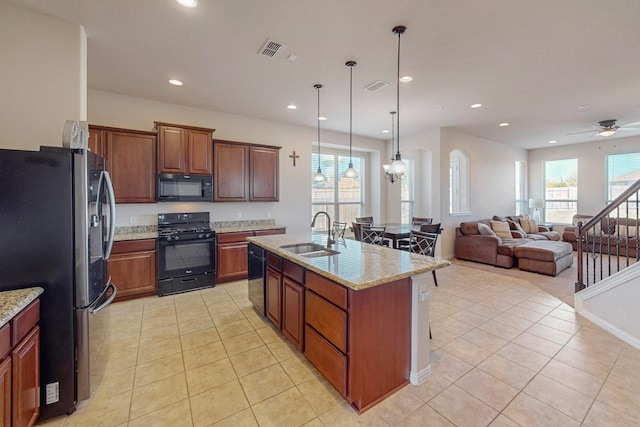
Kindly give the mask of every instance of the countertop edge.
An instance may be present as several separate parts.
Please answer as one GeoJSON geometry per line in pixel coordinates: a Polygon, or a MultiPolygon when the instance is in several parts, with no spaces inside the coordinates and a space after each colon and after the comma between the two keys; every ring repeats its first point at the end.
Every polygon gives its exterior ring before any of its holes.
{"type": "Polygon", "coordinates": [[[43,293],[45,289],[38,287],[32,287],[20,289],[0,292],[0,327],[4,326],[20,312],[43,293]]]}
{"type": "MultiPolygon", "coordinates": [[[[281,229],[285,229],[288,227],[281,225],[249,225],[245,226],[223,227],[211,227],[217,234],[221,234],[239,232],[246,232],[281,229]]],[[[127,233],[116,233],[113,241],[128,241],[135,240],[156,239],[158,235],[157,231],[151,231],[147,232],[127,233]]]]}

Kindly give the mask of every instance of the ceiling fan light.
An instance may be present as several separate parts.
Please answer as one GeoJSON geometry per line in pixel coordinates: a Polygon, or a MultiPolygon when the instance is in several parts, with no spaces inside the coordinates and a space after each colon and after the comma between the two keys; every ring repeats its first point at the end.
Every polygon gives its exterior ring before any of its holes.
{"type": "Polygon", "coordinates": [[[616,132],[616,130],[614,129],[606,129],[599,132],[598,133],[599,136],[606,137],[614,135],[616,132]]]}

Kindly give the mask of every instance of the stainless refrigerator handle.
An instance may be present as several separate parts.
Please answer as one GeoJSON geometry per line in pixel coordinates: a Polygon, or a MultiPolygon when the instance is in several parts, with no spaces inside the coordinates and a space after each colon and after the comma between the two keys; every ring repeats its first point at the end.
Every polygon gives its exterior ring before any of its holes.
{"type": "MultiPolygon", "coordinates": [[[[108,284],[105,288],[100,297],[108,292],[109,289],[111,289],[112,293],[109,297],[104,303],[97,307],[96,308],[90,307],[90,312],[91,314],[95,314],[99,312],[109,305],[115,298],[117,294],[117,289],[115,285],[111,282],[111,278],[109,278],[108,284]]],[[[99,297],[98,300],[100,299],[99,297]]]]}
{"type": "Polygon", "coordinates": [[[101,172],[104,174],[106,186],[108,191],[110,212],[109,237],[106,252],[104,256],[104,260],[108,260],[110,256],[112,249],[114,241],[115,233],[116,209],[115,202],[115,196],[111,178],[107,171],[101,172]]]}

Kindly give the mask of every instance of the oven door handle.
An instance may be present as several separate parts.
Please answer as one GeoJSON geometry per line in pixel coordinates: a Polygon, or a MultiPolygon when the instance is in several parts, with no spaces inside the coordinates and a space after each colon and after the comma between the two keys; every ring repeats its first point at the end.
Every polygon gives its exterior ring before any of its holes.
{"type": "Polygon", "coordinates": [[[104,290],[96,300],[99,301],[111,288],[112,293],[109,297],[104,303],[97,307],[89,307],[90,314],[95,314],[99,312],[108,306],[115,298],[117,294],[117,289],[115,285],[111,282],[111,278],[109,278],[108,283],[104,290]]]}

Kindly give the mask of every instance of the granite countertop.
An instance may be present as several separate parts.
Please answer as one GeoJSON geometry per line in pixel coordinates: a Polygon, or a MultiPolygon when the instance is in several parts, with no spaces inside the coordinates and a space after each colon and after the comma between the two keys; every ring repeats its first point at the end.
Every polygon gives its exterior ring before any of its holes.
{"type": "Polygon", "coordinates": [[[281,229],[285,229],[286,226],[274,224],[267,225],[248,225],[226,226],[219,226],[213,225],[212,228],[215,232],[219,234],[224,233],[239,232],[243,232],[264,230],[281,229]]]}
{"type": "MultiPolygon", "coordinates": [[[[150,226],[142,226],[116,227],[116,232],[114,238],[115,241],[140,240],[145,239],[155,239],[158,237],[157,226],[152,225],[150,226]]],[[[245,224],[230,221],[225,223],[212,223],[211,228],[218,234],[226,233],[278,229],[286,228],[286,226],[274,224],[254,224],[249,221],[245,224]]]]}
{"type": "Polygon", "coordinates": [[[0,327],[4,326],[7,323],[17,314],[26,307],[40,295],[44,292],[43,288],[36,287],[0,292],[0,327]]]}
{"type": "Polygon", "coordinates": [[[331,249],[339,251],[337,255],[312,258],[307,258],[279,248],[284,245],[309,242],[326,244],[327,235],[315,233],[300,233],[264,236],[248,237],[247,240],[276,254],[340,284],[355,290],[360,290],[445,267],[450,265],[449,261],[443,259],[430,257],[348,239],[332,245],[331,249]]]}
{"type": "Polygon", "coordinates": [[[116,233],[114,237],[114,241],[140,240],[145,239],[157,239],[158,235],[157,231],[149,231],[145,232],[124,232],[116,233]]]}

